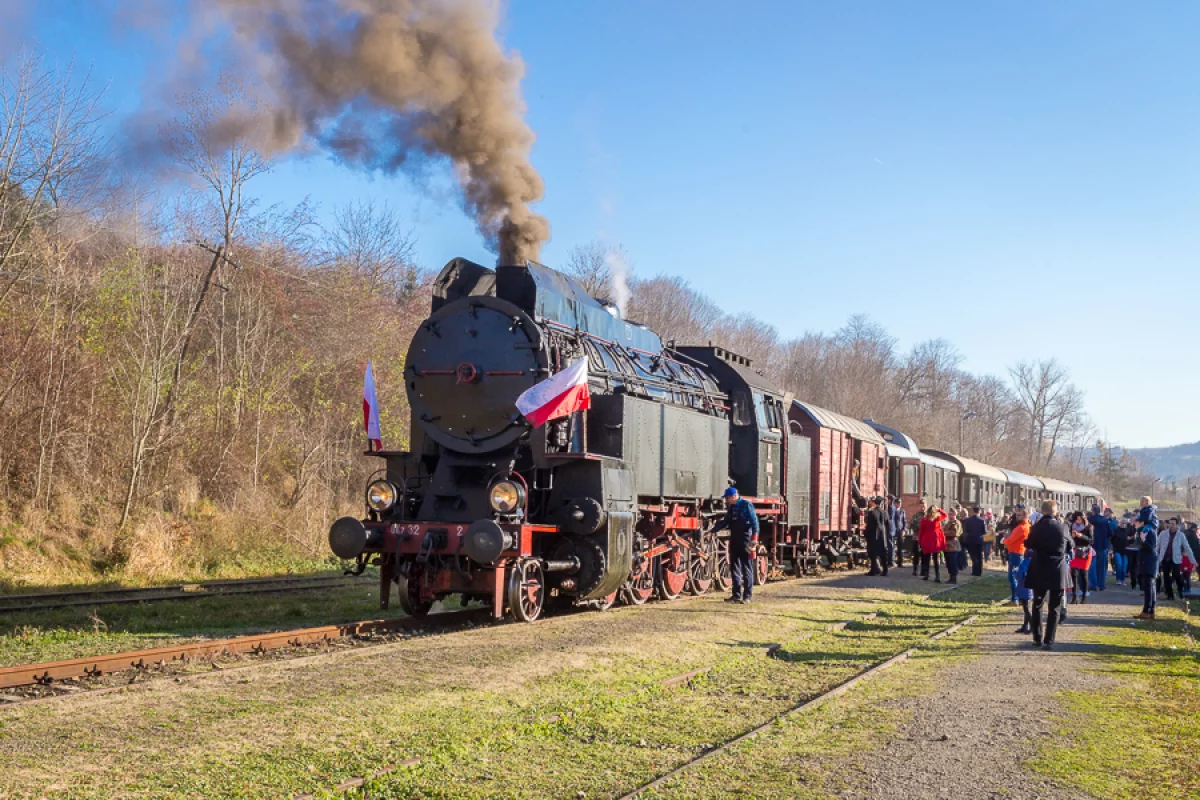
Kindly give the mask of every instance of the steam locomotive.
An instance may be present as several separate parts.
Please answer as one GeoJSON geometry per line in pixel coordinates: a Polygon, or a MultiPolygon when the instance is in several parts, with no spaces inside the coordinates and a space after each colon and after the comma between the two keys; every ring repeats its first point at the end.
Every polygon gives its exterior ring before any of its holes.
{"type": "MultiPolygon", "coordinates": [[[[754,369],[750,360],[715,345],[667,347],[655,333],[595,299],[571,278],[534,262],[490,269],[460,258],[449,262],[434,282],[431,315],[419,326],[406,357],[405,385],[412,412],[410,451],[370,452],[385,462],[366,487],[366,518],[342,517],[329,530],[330,547],[339,558],[380,566],[380,606],[387,609],[394,583],[402,610],[420,617],[449,594],[490,603],[494,616],[533,622],[552,604],[607,608],[619,600],[633,605],[731,585],[727,537],[710,531],[723,509],[720,497],[729,484],[754,505],[760,519],[759,580],[862,554],[855,500],[888,490],[890,478],[907,481],[914,446],[902,453],[873,426],[795,400],[754,369]],[[525,390],[581,358],[587,358],[591,408],[534,428],[517,412],[515,401],[525,390]]],[[[906,501],[926,490],[921,480],[906,501]]]]}

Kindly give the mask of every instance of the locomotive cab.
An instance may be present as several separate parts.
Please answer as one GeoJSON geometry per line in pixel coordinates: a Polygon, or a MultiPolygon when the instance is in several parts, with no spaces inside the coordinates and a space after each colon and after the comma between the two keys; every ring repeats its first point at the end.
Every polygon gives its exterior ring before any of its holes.
{"type": "Polygon", "coordinates": [[[728,393],[730,408],[730,481],[744,497],[775,497],[781,494],[782,484],[784,423],[783,392],[764,376],[754,371],[751,360],[722,348],[711,346],[679,346],[677,352],[702,364],[728,393]]]}

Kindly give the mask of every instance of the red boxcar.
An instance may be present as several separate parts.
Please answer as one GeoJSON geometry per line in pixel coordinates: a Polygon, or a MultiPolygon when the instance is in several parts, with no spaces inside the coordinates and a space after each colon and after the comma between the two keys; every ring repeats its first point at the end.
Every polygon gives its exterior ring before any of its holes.
{"type": "Polygon", "coordinates": [[[850,544],[857,550],[862,543],[854,541],[858,532],[856,521],[861,516],[852,513],[853,498],[851,479],[855,461],[859,464],[858,487],[864,497],[887,494],[887,470],[886,443],[879,433],[862,422],[807,403],[794,400],[789,410],[789,418],[795,429],[809,437],[812,443],[812,456],[810,534],[824,542],[850,544]]]}

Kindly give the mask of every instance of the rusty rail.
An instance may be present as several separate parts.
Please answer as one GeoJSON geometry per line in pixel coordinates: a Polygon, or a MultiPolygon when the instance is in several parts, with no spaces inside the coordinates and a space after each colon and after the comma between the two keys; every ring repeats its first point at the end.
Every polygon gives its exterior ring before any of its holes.
{"type": "Polygon", "coordinates": [[[0,595],[0,613],[18,613],[66,608],[176,600],[189,600],[247,594],[269,594],[308,591],[354,585],[356,580],[338,575],[295,578],[268,578],[231,581],[220,581],[153,587],[138,587],[73,591],[67,592],[0,595]]]}
{"type": "Polygon", "coordinates": [[[431,626],[451,625],[490,618],[490,609],[473,609],[464,611],[444,612],[420,619],[408,617],[357,622],[303,629],[263,633],[229,639],[204,641],[144,650],[4,668],[0,668],[0,689],[48,683],[66,678],[97,677],[103,674],[134,669],[144,669],[203,658],[209,658],[240,653],[262,653],[279,648],[330,641],[340,638],[415,629],[431,626]]]}

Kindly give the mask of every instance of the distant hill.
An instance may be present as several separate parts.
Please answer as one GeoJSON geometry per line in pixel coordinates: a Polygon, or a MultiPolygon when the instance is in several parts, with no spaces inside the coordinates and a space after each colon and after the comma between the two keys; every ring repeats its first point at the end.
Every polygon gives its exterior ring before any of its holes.
{"type": "Polygon", "coordinates": [[[1190,476],[1200,476],[1200,442],[1161,448],[1128,449],[1130,453],[1135,456],[1147,471],[1165,480],[1172,479],[1181,483],[1190,476]]]}

